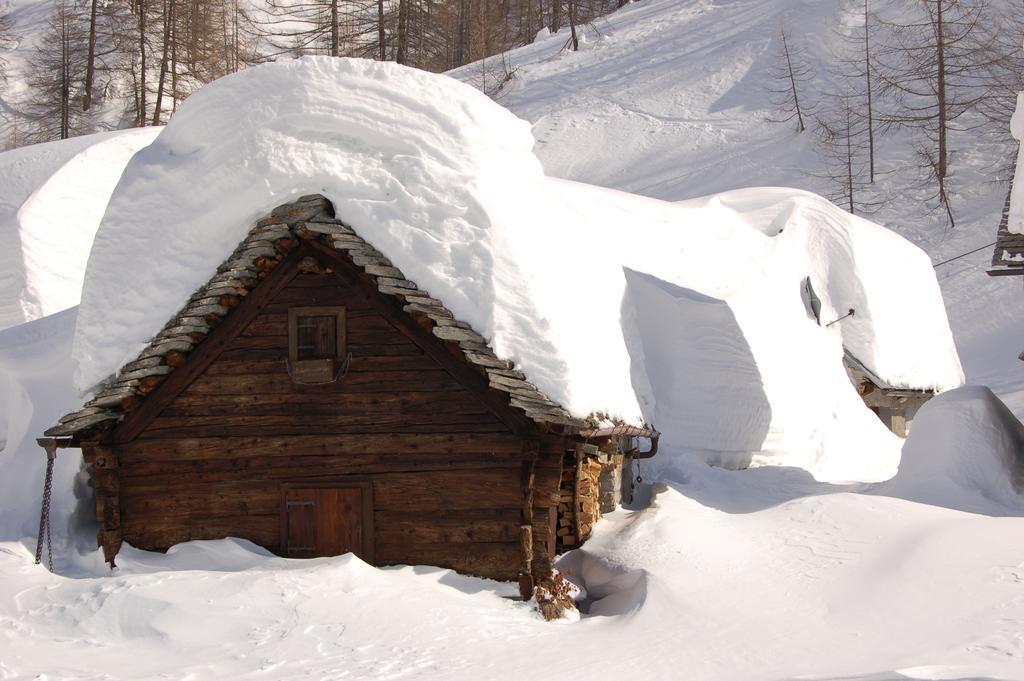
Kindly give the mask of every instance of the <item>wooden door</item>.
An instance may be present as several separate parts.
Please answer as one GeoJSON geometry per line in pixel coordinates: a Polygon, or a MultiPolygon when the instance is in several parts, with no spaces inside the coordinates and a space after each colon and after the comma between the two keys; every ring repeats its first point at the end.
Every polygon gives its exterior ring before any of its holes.
{"type": "Polygon", "coordinates": [[[285,486],[282,491],[282,552],[286,557],[301,558],[332,556],[352,552],[368,562],[373,560],[371,488],[366,484],[304,486],[298,484],[285,486]]]}

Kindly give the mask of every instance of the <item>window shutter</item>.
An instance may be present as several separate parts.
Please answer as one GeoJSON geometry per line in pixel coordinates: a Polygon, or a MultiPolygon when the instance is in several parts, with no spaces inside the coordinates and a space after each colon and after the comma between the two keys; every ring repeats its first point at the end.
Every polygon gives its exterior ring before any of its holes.
{"type": "Polygon", "coordinates": [[[337,318],[333,315],[328,316],[320,315],[316,316],[298,316],[296,320],[296,355],[298,360],[335,358],[337,354],[337,318]]]}
{"type": "Polygon", "coordinates": [[[303,384],[323,384],[335,380],[346,355],[345,307],[294,307],[288,311],[289,371],[293,382],[303,384]]]}

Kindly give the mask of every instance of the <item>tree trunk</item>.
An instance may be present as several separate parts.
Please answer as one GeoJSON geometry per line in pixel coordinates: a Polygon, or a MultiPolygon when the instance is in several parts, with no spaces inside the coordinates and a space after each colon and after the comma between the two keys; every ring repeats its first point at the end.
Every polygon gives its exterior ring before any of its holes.
{"type": "Polygon", "coordinates": [[[865,37],[864,44],[865,48],[864,57],[866,80],[867,113],[869,154],[869,182],[873,184],[875,176],[874,139],[874,123],[873,100],[871,73],[870,32],[869,21],[869,0],[864,0],[864,21],[865,37]]]}
{"type": "Polygon", "coordinates": [[[239,41],[238,0],[233,0],[232,13],[232,50],[231,73],[239,71],[239,41]]]}
{"type": "Polygon", "coordinates": [[[60,134],[60,139],[68,139],[70,135],[70,75],[71,44],[70,28],[66,9],[61,9],[60,19],[61,27],[61,67],[60,134]]]}
{"type": "MultiPolygon", "coordinates": [[[[177,53],[178,37],[177,27],[172,11],[172,15],[170,41],[171,56],[170,61],[171,93],[171,112],[176,111],[176,106],[178,99],[178,57],[177,53]]],[[[175,0],[171,0],[172,4],[175,0]]]]}
{"type": "Polygon", "coordinates": [[[340,56],[339,34],[339,15],[338,0],[331,0],[330,11],[331,30],[330,45],[330,56],[335,57],[340,56]]]}
{"type": "MultiPolygon", "coordinates": [[[[946,83],[945,40],[945,29],[943,17],[943,0],[937,0],[936,32],[937,52],[937,80],[936,87],[938,115],[938,144],[937,173],[940,181],[947,176],[947,123],[948,119],[946,83]]],[[[945,202],[945,192],[944,187],[940,186],[942,198],[945,202]]]]}
{"type": "Polygon", "coordinates": [[[94,85],[95,67],[96,30],[97,12],[97,8],[98,0],[91,0],[90,5],[90,14],[87,57],[86,72],[83,100],[83,111],[89,111],[92,103],[92,94],[94,85]]]}
{"type": "Polygon", "coordinates": [[[378,43],[378,53],[380,61],[385,61],[387,57],[386,50],[385,10],[384,0],[378,0],[377,6],[378,22],[377,20],[378,43]]]}
{"type": "Polygon", "coordinates": [[[468,34],[467,28],[470,9],[469,0],[460,0],[457,20],[455,50],[455,66],[461,66],[468,62],[467,36],[468,34]]]}
{"type": "Polygon", "coordinates": [[[152,120],[152,126],[160,125],[161,119],[162,100],[166,79],[170,50],[171,24],[173,20],[173,14],[174,0],[165,0],[164,13],[163,19],[164,23],[163,44],[162,49],[161,66],[156,97],[155,107],[152,120]]]}
{"type": "Polygon", "coordinates": [[[787,39],[784,29],[782,35],[783,47],[792,94],[793,100],[798,121],[798,128],[799,132],[805,131],[805,127],[801,108],[798,95],[797,85],[787,39]]]}
{"type": "Polygon", "coordinates": [[[576,27],[576,0],[568,0],[568,17],[571,33],[571,43],[573,51],[578,51],[579,47],[578,37],[576,27]]]}
{"type": "Polygon", "coordinates": [[[847,101],[845,114],[846,116],[846,157],[847,185],[849,201],[849,212],[855,215],[854,192],[853,157],[852,138],[852,116],[851,105],[847,101]]]}
{"type": "Polygon", "coordinates": [[[399,64],[407,64],[408,58],[408,26],[409,0],[399,0],[396,55],[395,61],[399,64]]]}
{"type": "Polygon", "coordinates": [[[138,7],[139,17],[138,22],[139,34],[140,66],[140,80],[139,99],[138,124],[141,128],[146,125],[147,117],[147,88],[146,71],[147,67],[146,60],[146,24],[145,17],[146,9],[145,0],[138,0],[138,7]]]}

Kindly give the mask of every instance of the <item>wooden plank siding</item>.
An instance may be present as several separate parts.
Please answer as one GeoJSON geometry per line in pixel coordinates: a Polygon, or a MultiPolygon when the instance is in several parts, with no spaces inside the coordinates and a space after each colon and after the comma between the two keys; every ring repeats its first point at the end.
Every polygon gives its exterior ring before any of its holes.
{"type": "MultiPolygon", "coordinates": [[[[483,401],[368,302],[365,293],[334,275],[299,274],[279,291],[191,384],[166,405],[135,439],[118,445],[121,525],[124,540],[140,548],[161,550],[181,541],[239,536],[281,553],[281,490],[286,483],[327,483],[355,475],[372,483],[375,562],[437,565],[495,578],[515,579],[519,563],[519,529],[522,505],[520,474],[524,439],[510,430],[483,401]],[[345,306],[347,350],[352,355],[346,373],[337,382],[321,385],[296,384],[288,376],[288,308],[296,306],[345,306]]],[[[541,446],[535,488],[534,537],[538,552],[549,552],[551,517],[557,504],[562,457],[569,445],[564,437],[537,433],[541,446]]]]}
{"type": "Polygon", "coordinates": [[[333,276],[303,274],[294,278],[225,349],[196,380],[149,424],[140,439],[165,439],[189,435],[207,437],[253,434],[266,436],[323,433],[509,432],[506,426],[450,374],[416,348],[412,341],[366,302],[362,293],[333,276]],[[297,384],[289,377],[286,364],[288,348],[287,308],[291,305],[343,305],[351,313],[347,322],[347,335],[354,369],[337,382],[320,385],[297,384]],[[246,371],[246,352],[253,349],[276,351],[276,358],[262,357],[251,371],[246,371]],[[413,346],[399,362],[393,356],[375,354],[378,348],[391,345],[413,346]],[[321,280],[317,287],[309,280],[321,280]]]}

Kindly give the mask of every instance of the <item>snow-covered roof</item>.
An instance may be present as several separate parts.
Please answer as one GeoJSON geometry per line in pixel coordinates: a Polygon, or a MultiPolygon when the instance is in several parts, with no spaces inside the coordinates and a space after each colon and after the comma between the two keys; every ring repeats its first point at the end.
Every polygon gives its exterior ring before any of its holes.
{"type": "Polygon", "coordinates": [[[844,346],[893,387],[942,390],[962,384],[963,376],[930,260],[923,251],[878,225],[846,213],[818,196],[793,189],[755,188],[675,204],[546,177],[535,155],[529,126],[479,92],[446,76],[365,60],[306,58],[254,67],[214,82],[186,100],[157,139],[129,162],[97,232],[85,277],[74,349],[77,387],[87,392],[135,359],[273,206],[305,194],[320,193],[332,203],[338,218],[485,340],[496,356],[511,362],[544,395],[576,419],[599,413],[634,424],[652,422],[661,431],[702,450],[760,452],[771,457],[796,450],[812,461],[827,448],[859,450],[875,422],[847,380],[842,364],[844,346]],[[854,307],[857,315],[828,326],[816,324],[801,298],[802,282],[809,278],[820,300],[822,322],[832,322],[854,307]]]}
{"type": "MultiPolygon", "coordinates": [[[[1024,271],[1017,269],[1024,267],[1024,172],[1019,171],[1024,165],[1024,143],[1018,146],[1017,157],[1010,181],[1010,188],[998,230],[992,263],[993,267],[1001,269],[1013,268],[1009,271],[1024,271]]],[[[1010,134],[1019,142],[1024,141],[1024,93],[1018,93],[1016,108],[1010,123],[1010,134]]]]}
{"type": "MultiPolygon", "coordinates": [[[[1011,183],[1009,214],[1006,228],[1009,234],[1024,234],[1024,174],[1016,173],[1011,183]]],[[[1010,133],[1019,142],[1024,141],[1024,92],[1018,93],[1016,108],[1010,122],[1010,133]]],[[[1021,167],[1024,153],[1024,144],[1018,150],[1016,167],[1021,167]]]]}
{"type": "Polygon", "coordinates": [[[118,424],[128,411],[134,410],[179,363],[168,361],[172,353],[189,353],[199,346],[213,329],[237,307],[238,301],[259,286],[262,277],[279,265],[300,240],[315,240],[329,247],[367,275],[381,293],[401,300],[403,311],[423,320],[436,338],[456,343],[467,363],[486,376],[490,387],[506,394],[510,405],[538,424],[555,424],[579,428],[585,425],[539,391],[511,362],[498,358],[485,340],[465,322],[457,320],[444,304],[406,278],[386,257],[335,216],[333,206],[321,195],[309,195],[278,207],[258,222],[213,275],[164,326],[132,361],[121,367],[116,376],[99,388],[83,408],[63,416],[57,425],[45,431],[47,436],[69,436],[118,424]]]}
{"type": "Polygon", "coordinates": [[[0,330],[78,305],[89,250],[109,198],[127,162],[136,151],[152,141],[160,129],[150,127],[91,135],[15,149],[0,154],[0,176],[3,180],[0,201],[0,241],[5,245],[0,251],[0,330]]]}
{"type": "MultiPolygon", "coordinates": [[[[1024,232],[1019,230],[1021,216],[1024,212],[1024,208],[1020,204],[1024,199],[1024,188],[1018,188],[1017,181],[1018,176],[1024,177],[1024,172],[1019,173],[1016,165],[1011,174],[1011,187],[1008,194],[997,233],[997,239],[994,249],[992,263],[993,267],[1003,269],[1012,267],[1016,271],[1024,272],[1024,246],[1024,232]],[[1015,224],[1016,231],[1011,231],[1011,221],[1015,224]]],[[[1022,163],[1019,155],[1017,164],[1022,163]]],[[[1019,115],[1024,117],[1024,110],[1019,115]]]]}

